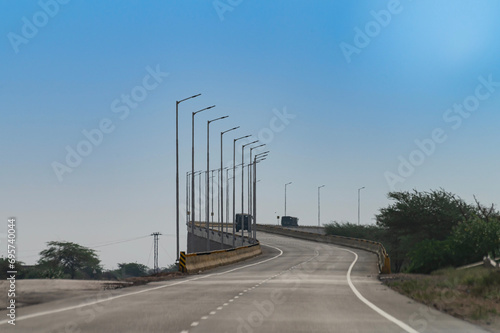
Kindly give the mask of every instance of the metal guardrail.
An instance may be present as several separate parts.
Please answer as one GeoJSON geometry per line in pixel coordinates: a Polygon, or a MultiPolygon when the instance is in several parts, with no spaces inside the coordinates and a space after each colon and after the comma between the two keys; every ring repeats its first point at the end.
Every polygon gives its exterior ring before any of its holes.
{"type": "Polygon", "coordinates": [[[362,249],[377,254],[378,260],[378,266],[380,274],[391,274],[390,258],[382,243],[361,239],[341,236],[327,235],[320,235],[320,234],[303,231],[287,229],[274,225],[263,225],[257,224],[257,230],[267,232],[313,241],[333,244],[362,249]]]}

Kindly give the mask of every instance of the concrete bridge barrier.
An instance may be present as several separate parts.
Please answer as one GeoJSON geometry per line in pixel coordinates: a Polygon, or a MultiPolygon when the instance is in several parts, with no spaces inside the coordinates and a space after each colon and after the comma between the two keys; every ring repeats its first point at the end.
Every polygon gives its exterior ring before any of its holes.
{"type": "Polygon", "coordinates": [[[360,249],[368,251],[377,254],[378,262],[379,272],[383,274],[390,274],[391,272],[390,259],[384,247],[381,243],[362,239],[330,235],[321,235],[321,234],[304,231],[288,229],[274,225],[261,225],[257,224],[257,231],[260,231],[277,234],[316,242],[327,243],[360,249]]]}
{"type": "Polygon", "coordinates": [[[262,251],[259,243],[251,245],[237,248],[207,252],[193,253],[187,254],[181,251],[179,266],[179,270],[188,273],[195,273],[217,267],[231,264],[260,255],[262,251]]]}

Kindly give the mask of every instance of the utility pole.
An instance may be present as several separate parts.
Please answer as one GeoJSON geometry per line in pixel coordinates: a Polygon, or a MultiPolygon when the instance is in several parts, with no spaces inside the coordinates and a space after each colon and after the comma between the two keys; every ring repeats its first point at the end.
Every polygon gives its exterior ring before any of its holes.
{"type": "Polygon", "coordinates": [[[157,232],[154,233],[150,235],[153,236],[154,236],[154,272],[155,274],[159,273],[158,258],[158,247],[159,235],[161,235],[161,233],[157,232]]]}

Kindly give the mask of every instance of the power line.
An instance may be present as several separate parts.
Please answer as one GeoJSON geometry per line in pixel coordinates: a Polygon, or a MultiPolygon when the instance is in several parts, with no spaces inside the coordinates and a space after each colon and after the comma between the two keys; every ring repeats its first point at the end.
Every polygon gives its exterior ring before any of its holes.
{"type": "Polygon", "coordinates": [[[146,266],[149,267],[149,262],[151,257],[152,249],[153,251],[154,242],[151,246],[150,252],[148,258],[148,260],[146,266]]]}
{"type": "Polygon", "coordinates": [[[123,243],[128,242],[145,238],[149,237],[151,235],[145,235],[147,236],[142,236],[128,239],[115,241],[110,242],[99,245],[89,246],[91,248],[96,248],[108,246],[123,243]]]}
{"type": "Polygon", "coordinates": [[[174,261],[175,261],[175,260],[164,247],[160,244],[160,246],[164,251],[167,255],[168,257],[174,261]]]}

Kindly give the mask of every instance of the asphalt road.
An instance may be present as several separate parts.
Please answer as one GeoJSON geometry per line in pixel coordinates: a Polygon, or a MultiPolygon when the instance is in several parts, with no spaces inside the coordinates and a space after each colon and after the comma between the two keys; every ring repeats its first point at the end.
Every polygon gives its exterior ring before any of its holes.
{"type": "MultiPolygon", "coordinates": [[[[144,286],[111,291],[91,292],[88,296],[51,302],[18,309],[18,316],[15,327],[0,321],[0,331],[5,332],[222,332],[382,332],[386,333],[415,332],[485,332],[480,328],[438,312],[408,299],[385,287],[377,280],[376,255],[367,252],[261,233],[259,239],[263,245],[263,255],[239,264],[176,280],[154,283],[144,286]]],[[[6,318],[4,309],[1,317],[6,318]]]]}

